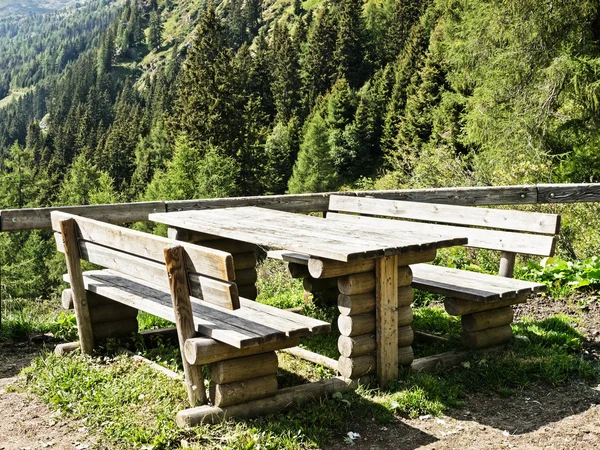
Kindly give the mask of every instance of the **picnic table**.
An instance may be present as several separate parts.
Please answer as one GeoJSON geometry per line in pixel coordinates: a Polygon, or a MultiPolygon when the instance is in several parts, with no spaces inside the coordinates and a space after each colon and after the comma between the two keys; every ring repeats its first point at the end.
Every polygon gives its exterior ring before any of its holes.
{"type": "MultiPolygon", "coordinates": [[[[338,322],[341,334],[351,341],[351,346],[375,346],[375,354],[340,357],[339,365],[349,368],[345,371],[354,377],[366,372],[376,372],[380,386],[385,387],[390,382],[397,379],[399,370],[399,352],[404,348],[399,346],[399,316],[412,319],[412,290],[411,286],[412,275],[409,265],[434,260],[438,248],[467,244],[467,238],[460,235],[429,235],[425,232],[411,231],[397,234],[370,224],[337,222],[322,218],[256,207],[239,207],[149,214],[149,220],[169,225],[169,237],[189,236],[189,232],[198,233],[204,238],[229,243],[231,248],[246,243],[310,255],[309,268],[315,278],[338,278],[339,298],[338,303],[348,310],[348,315],[341,315],[338,322]],[[367,337],[374,332],[375,338],[352,341],[353,337],[367,337]]],[[[411,345],[404,340],[404,347],[411,345]]]]}

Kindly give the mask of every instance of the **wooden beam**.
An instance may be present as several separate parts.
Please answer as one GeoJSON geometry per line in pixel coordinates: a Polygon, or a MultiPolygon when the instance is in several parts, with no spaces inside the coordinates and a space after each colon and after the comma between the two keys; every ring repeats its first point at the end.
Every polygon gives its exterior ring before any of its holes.
{"type": "Polygon", "coordinates": [[[189,402],[191,406],[206,403],[206,397],[204,389],[204,379],[201,367],[189,364],[183,356],[185,351],[185,344],[186,340],[194,337],[196,333],[196,329],[194,323],[187,274],[185,269],[184,250],[182,246],[171,246],[164,249],[166,268],[168,275],[175,318],[178,334],[180,350],[182,357],[189,402]]]}
{"type": "Polygon", "coordinates": [[[79,248],[77,238],[76,223],[74,219],[67,219],[60,222],[60,226],[65,255],[70,281],[75,313],[82,352],[86,354],[92,354],[94,347],[94,339],[90,314],[89,307],[87,302],[86,293],[81,265],[79,248]]]}
{"type": "Polygon", "coordinates": [[[356,384],[337,377],[328,380],[311,383],[278,390],[275,395],[265,398],[227,407],[205,406],[183,410],[177,413],[176,422],[181,427],[189,427],[204,424],[218,424],[231,417],[246,418],[275,413],[289,407],[324,397],[335,392],[341,392],[354,389],[356,384]]]}
{"type": "Polygon", "coordinates": [[[6,210],[0,211],[0,231],[15,231],[51,228],[50,212],[54,211],[61,211],[67,213],[112,223],[122,223],[144,221],[148,221],[148,214],[155,212],[166,212],[166,207],[164,202],[142,202],[138,203],[110,204],[78,206],[61,206],[42,208],[31,208],[6,210]]]}
{"type": "Polygon", "coordinates": [[[338,361],[335,360],[299,347],[293,347],[289,348],[280,350],[283,352],[316,364],[319,364],[325,367],[333,370],[337,372],[338,370],[338,361]]]}
{"type": "Polygon", "coordinates": [[[253,205],[293,212],[317,212],[327,210],[331,194],[433,203],[473,206],[551,203],[591,202],[600,201],[600,184],[560,184],[529,186],[496,186],[452,188],[353,192],[263,196],[162,202],[128,203],[123,204],[76,206],[19,209],[9,209],[0,211],[0,231],[6,232],[50,228],[50,211],[57,210],[115,223],[146,221],[148,213],[157,212],[166,212],[196,209],[207,209],[253,205]]]}
{"type": "Polygon", "coordinates": [[[377,347],[376,351],[377,363],[377,375],[380,388],[385,388],[393,381],[398,380],[398,256],[390,256],[376,259],[376,331],[377,347]]]}
{"type": "Polygon", "coordinates": [[[261,353],[278,350],[288,347],[293,347],[298,346],[301,338],[292,338],[282,341],[278,341],[258,346],[241,349],[232,346],[206,337],[199,337],[188,339],[185,344],[185,358],[188,363],[194,365],[207,364],[229,359],[244,357],[261,353]]]}

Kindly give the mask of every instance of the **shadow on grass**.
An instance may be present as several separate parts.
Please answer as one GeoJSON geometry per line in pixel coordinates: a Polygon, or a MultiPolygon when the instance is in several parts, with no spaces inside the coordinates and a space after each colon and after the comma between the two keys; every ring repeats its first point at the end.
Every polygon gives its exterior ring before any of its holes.
{"type": "MultiPolygon", "coordinates": [[[[474,351],[469,361],[454,369],[432,374],[410,374],[400,382],[399,391],[419,393],[422,402],[431,402],[430,410],[437,404],[447,414],[461,420],[465,420],[465,410],[455,408],[467,401],[471,420],[516,434],[527,433],[561,419],[588,409],[600,400],[600,393],[585,384],[600,381],[600,361],[586,359],[581,350],[586,341],[583,335],[573,327],[575,319],[561,314],[539,321],[527,319],[513,325],[515,338],[504,350],[497,352],[474,351]],[[554,392],[567,392],[555,397],[554,392]]],[[[398,407],[398,411],[404,415],[411,415],[410,407],[416,403],[406,402],[398,407]]]]}

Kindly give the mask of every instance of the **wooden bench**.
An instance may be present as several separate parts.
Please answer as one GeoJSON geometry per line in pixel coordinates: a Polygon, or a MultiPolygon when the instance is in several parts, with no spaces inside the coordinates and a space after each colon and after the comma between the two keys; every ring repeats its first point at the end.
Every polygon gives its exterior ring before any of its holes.
{"type": "MultiPolygon", "coordinates": [[[[525,302],[529,294],[545,291],[545,285],[537,283],[512,279],[516,253],[543,256],[552,256],[555,250],[556,238],[560,224],[560,216],[552,214],[401,201],[348,196],[331,195],[327,220],[365,223],[391,233],[426,233],[443,236],[467,236],[469,240],[468,247],[500,251],[500,267],[498,276],[426,264],[411,264],[414,288],[445,295],[445,308],[449,314],[460,316],[463,328],[462,342],[467,347],[480,348],[504,342],[512,337],[511,323],[514,317],[511,305],[525,302]]],[[[304,277],[305,288],[311,286],[312,279],[319,278],[318,268],[309,266],[307,271],[296,266],[309,263],[308,259],[296,253],[292,254],[281,252],[268,255],[289,261],[291,273],[304,277]]]]}
{"type": "Polygon", "coordinates": [[[265,305],[240,297],[234,280],[235,270],[232,255],[226,252],[144,233],[94,220],[55,211],[51,215],[58,250],[65,253],[71,287],[63,297],[63,303],[72,301],[76,314],[81,350],[91,354],[103,338],[137,332],[136,312],[143,311],[176,323],[189,401],[192,407],[208,403],[201,364],[209,364],[211,379],[208,398],[213,405],[178,412],[178,423],[187,426],[201,420],[213,421],[238,412],[247,415],[252,412],[249,402],[276,395],[278,391],[276,375],[278,364],[275,350],[297,346],[301,336],[330,331],[329,323],[265,305]],[[81,259],[105,268],[82,272],[81,259]]]}

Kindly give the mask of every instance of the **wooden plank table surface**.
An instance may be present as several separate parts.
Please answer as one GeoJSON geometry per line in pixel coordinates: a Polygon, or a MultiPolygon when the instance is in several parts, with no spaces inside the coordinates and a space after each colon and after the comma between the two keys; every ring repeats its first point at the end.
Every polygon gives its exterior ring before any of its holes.
{"type": "Polygon", "coordinates": [[[421,258],[420,263],[432,260],[437,248],[467,244],[467,238],[461,235],[443,235],[422,231],[417,227],[410,230],[394,231],[366,222],[345,222],[256,207],[229,208],[149,214],[149,220],[165,224],[172,228],[188,230],[225,239],[229,239],[308,255],[312,258],[342,262],[350,274],[359,265],[351,262],[363,259],[374,259],[376,264],[375,277],[376,312],[376,370],[380,386],[385,387],[392,381],[397,380],[399,359],[398,352],[398,308],[399,266],[407,266],[407,261],[421,258]],[[403,260],[402,254],[411,255],[403,260]]]}
{"type": "Polygon", "coordinates": [[[308,254],[312,256],[346,262],[358,259],[397,255],[410,252],[416,252],[451,246],[467,244],[467,238],[460,235],[454,236],[431,235],[414,231],[410,232],[394,233],[369,224],[334,222],[322,218],[256,207],[240,207],[219,209],[149,214],[149,220],[176,227],[273,248],[308,254]]]}

